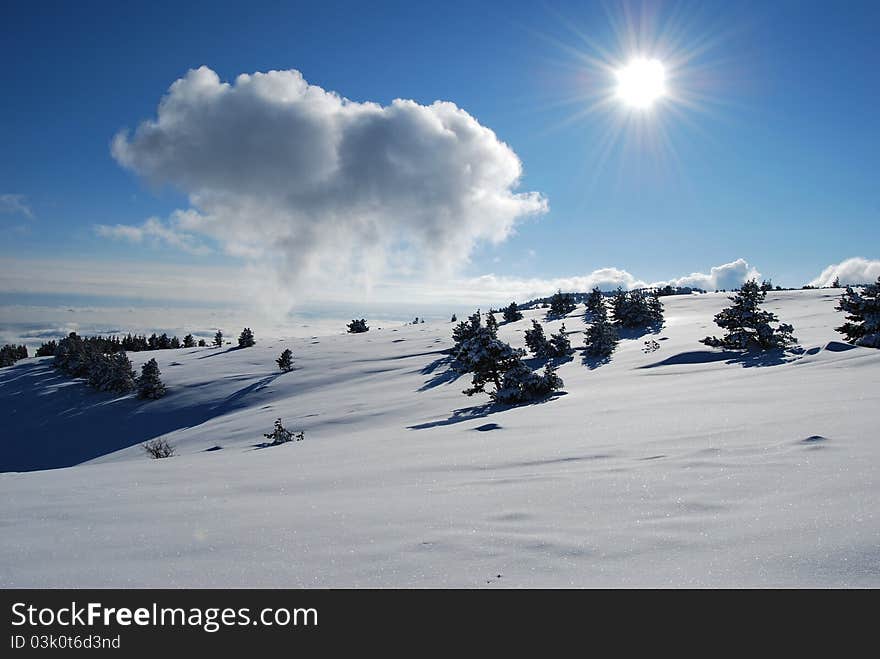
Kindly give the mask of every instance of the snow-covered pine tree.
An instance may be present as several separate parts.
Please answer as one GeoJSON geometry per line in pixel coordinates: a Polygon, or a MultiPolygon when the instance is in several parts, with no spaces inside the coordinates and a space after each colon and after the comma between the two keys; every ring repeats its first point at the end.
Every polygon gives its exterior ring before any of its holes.
{"type": "Polygon", "coordinates": [[[0,367],[9,366],[13,365],[17,361],[21,359],[27,358],[27,348],[23,345],[17,346],[13,344],[6,344],[0,350],[0,367]]]}
{"type": "Polygon", "coordinates": [[[469,352],[473,339],[483,332],[487,332],[490,338],[495,338],[496,334],[492,329],[482,326],[482,315],[479,309],[467,319],[457,324],[453,329],[452,336],[454,343],[451,352],[453,358],[452,368],[460,373],[469,372],[472,367],[472,360],[469,352]]]}
{"type": "Polygon", "coordinates": [[[614,295],[612,302],[612,307],[614,315],[614,325],[625,328],[641,328],[662,323],[663,319],[663,306],[658,297],[641,290],[626,292],[619,288],[614,295]]]}
{"type": "Polygon", "coordinates": [[[494,335],[497,335],[498,328],[498,324],[493,311],[490,310],[486,315],[486,328],[490,330],[494,335]]]}
{"type": "Polygon", "coordinates": [[[566,334],[564,322],[557,333],[551,335],[549,339],[550,351],[551,356],[555,358],[565,357],[571,354],[572,350],[569,338],[566,334]]]}
{"type": "Polygon", "coordinates": [[[563,382],[556,372],[555,366],[549,362],[545,367],[544,374],[540,375],[530,369],[521,360],[517,360],[504,374],[500,387],[490,394],[494,402],[505,404],[514,404],[527,402],[547,397],[554,391],[562,388],[563,382]]]}
{"type": "Polygon", "coordinates": [[[251,329],[247,327],[245,327],[240,334],[238,340],[238,344],[239,348],[251,347],[255,345],[255,340],[254,335],[251,329]]]}
{"type": "Polygon", "coordinates": [[[584,318],[584,322],[588,323],[600,313],[605,314],[605,305],[604,296],[598,287],[594,287],[588,295],[585,304],[586,309],[584,318]]]}
{"type": "Polygon", "coordinates": [[[778,322],[778,317],[770,311],[763,310],[759,307],[766,297],[766,291],[762,290],[755,279],[744,283],[736,294],[729,298],[734,304],[718,313],[714,318],[714,322],[728,332],[720,339],[714,336],[705,338],[700,342],[713,347],[720,347],[737,350],[755,350],[762,351],[786,347],[798,341],[792,334],[793,328],[790,324],[781,323],[775,328],[769,324],[778,322]]]}
{"type": "Polygon", "coordinates": [[[347,325],[347,329],[348,333],[362,333],[366,332],[370,329],[367,325],[366,320],[362,318],[363,319],[354,319],[347,325]]]}
{"type": "Polygon", "coordinates": [[[183,348],[191,348],[196,346],[195,340],[192,334],[188,334],[184,337],[183,344],[183,348]]]}
{"type": "Polygon", "coordinates": [[[505,322],[515,322],[523,318],[523,314],[519,310],[517,306],[516,302],[511,302],[509,306],[505,308],[503,314],[503,318],[505,322]]]}
{"type": "Polygon", "coordinates": [[[546,337],[543,327],[538,321],[533,319],[531,329],[526,329],[524,333],[525,341],[527,347],[534,357],[544,359],[552,356],[552,348],[546,337]]]}
{"type": "Polygon", "coordinates": [[[466,342],[466,349],[471,366],[470,370],[473,374],[472,379],[472,386],[462,392],[469,396],[485,392],[486,385],[493,384],[497,393],[502,388],[502,380],[508,371],[520,364],[528,370],[520,359],[525,353],[520,349],[514,349],[508,344],[495,337],[484,327],[466,342]]]}
{"type": "Polygon", "coordinates": [[[592,322],[585,331],[585,351],[588,356],[593,357],[602,358],[610,356],[617,346],[618,338],[617,330],[609,320],[604,306],[598,308],[592,322]]]}
{"type": "Polygon", "coordinates": [[[848,342],[867,347],[880,348],[880,276],[876,283],[866,285],[863,290],[858,291],[849,286],[841,296],[836,309],[846,313],[847,322],[835,329],[846,337],[848,342]]]}
{"type": "Polygon", "coordinates": [[[214,336],[213,341],[213,345],[220,348],[223,344],[223,336],[222,331],[218,329],[214,336]]]}
{"type": "Polygon", "coordinates": [[[35,353],[35,357],[49,356],[53,356],[57,347],[57,342],[54,340],[50,340],[50,341],[42,343],[35,353]]]}
{"type": "Polygon", "coordinates": [[[98,353],[91,361],[88,379],[89,385],[100,391],[107,391],[117,393],[127,393],[133,390],[136,384],[136,376],[130,361],[125,352],[119,352],[108,355],[98,353]]]}
{"type": "Polygon", "coordinates": [[[841,285],[840,280],[838,276],[836,276],[833,282],[831,287],[836,289],[841,288],[841,285]]]}
{"type": "Polygon", "coordinates": [[[276,361],[279,368],[282,372],[287,372],[291,371],[293,367],[292,352],[290,349],[285,349],[280,356],[276,361]]]}
{"type": "Polygon", "coordinates": [[[573,300],[571,295],[567,293],[563,293],[559,289],[550,299],[550,305],[548,313],[548,317],[555,318],[563,317],[575,309],[576,305],[573,300]]]}
{"type": "Polygon", "coordinates": [[[160,398],[166,394],[166,388],[160,378],[160,370],[154,357],[143,365],[140,377],[137,382],[138,390],[138,394],[140,398],[156,399],[160,398]]]}

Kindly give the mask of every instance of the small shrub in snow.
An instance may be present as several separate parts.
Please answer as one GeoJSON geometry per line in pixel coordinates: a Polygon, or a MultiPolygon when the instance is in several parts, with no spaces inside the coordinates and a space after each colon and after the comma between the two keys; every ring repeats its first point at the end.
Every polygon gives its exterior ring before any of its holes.
{"type": "Polygon", "coordinates": [[[154,459],[160,459],[174,456],[174,448],[164,439],[158,438],[142,444],[142,447],[147,454],[154,459]]]}
{"type": "Polygon", "coordinates": [[[282,372],[288,372],[292,370],[293,366],[292,351],[289,349],[285,349],[280,356],[276,361],[279,368],[282,372]]]}
{"type": "Polygon", "coordinates": [[[204,347],[207,345],[205,339],[199,339],[198,342],[198,347],[204,347]]]}
{"type": "Polygon", "coordinates": [[[304,431],[292,432],[283,427],[280,418],[275,421],[273,431],[269,433],[265,433],[264,437],[271,440],[270,445],[276,445],[292,441],[300,441],[304,440],[304,431]]]}
{"type": "Polygon", "coordinates": [[[347,325],[347,329],[348,333],[362,333],[366,332],[370,329],[367,325],[366,320],[362,318],[363,319],[354,319],[347,325]]]}
{"type": "Polygon", "coordinates": [[[718,313],[714,318],[716,324],[727,331],[723,338],[707,337],[700,342],[710,346],[739,350],[755,350],[762,351],[786,347],[798,341],[792,334],[793,326],[781,322],[775,329],[770,323],[778,322],[777,316],[769,311],[763,310],[759,307],[766,297],[766,291],[761,289],[754,279],[744,283],[735,295],[729,298],[734,304],[718,313]]]}
{"type": "Polygon", "coordinates": [[[847,322],[835,329],[846,337],[848,342],[867,347],[880,348],[880,276],[876,283],[866,285],[863,290],[857,291],[848,286],[838,302],[836,309],[846,313],[847,322]]]}
{"type": "Polygon", "coordinates": [[[160,398],[166,394],[166,388],[160,378],[160,371],[157,363],[155,359],[151,359],[143,365],[141,375],[137,380],[139,398],[156,399],[160,398]]]}
{"type": "Polygon", "coordinates": [[[523,314],[519,310],[515,302],[511,302],[509,306],[505,308],[503,314],[503,318],[505,322],[515,322],[523,318],[523,314]]]}

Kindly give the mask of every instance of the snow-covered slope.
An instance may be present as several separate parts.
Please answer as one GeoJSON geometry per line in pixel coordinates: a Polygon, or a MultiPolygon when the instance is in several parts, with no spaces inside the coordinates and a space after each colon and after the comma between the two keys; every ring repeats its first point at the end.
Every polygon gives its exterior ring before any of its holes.
{"type": "MultiPolygon", "coordinates": [[[[280,340],[257,336],[258,346],[242,350],[203,348],[130,354],[136,367],[155,356],[170,392],[163,400],[146,402],[95,392],[54,372],[45,360],[27,360],[0,371],[0,406],[4,421],[1,464],[4,470],[48,469],[0,475],[0,586],[549,586],[880,585],[880,351],[846,346],[832,328],[841,322],[831,291],[771,292],[766,305],[795,327],[803,352],[780,359],[744,359],[708,349],[697,340],[716,331],[711,318],[728,302],[723,294],[665,297],[666,325],[659,333],[625,339],[608,364],[584,364],[579,353],[560,368],[565,393],[542,404],[499,410],[461,394],[470,378],[454,378],[445,361],[451,330],[449,322],[372,330],[368,334],[280,340]],[[290,430],[305,430],[306,441],[259,448],[278,416],[290,430]],[[177,457],[150,461],[139,444],[161,434],[176,447],[177,457]],[[273,361],[286,346],[294,350],[296,371],[280,375],[273,361]]],[[[536,310],[517,323],[502,326],[500,335],[518,346],[536,310]]],[[[581,346],[581,308],[565,321],[574,346],[581,346]]]]}

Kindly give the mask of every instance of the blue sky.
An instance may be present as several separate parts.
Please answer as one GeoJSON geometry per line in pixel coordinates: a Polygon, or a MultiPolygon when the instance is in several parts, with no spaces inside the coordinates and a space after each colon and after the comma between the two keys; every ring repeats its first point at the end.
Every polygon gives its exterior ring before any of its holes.
{"type": "Polygon", "coordinates": [[[54,258],[80,262],[138,262],[234,268],[243,261],[224,246],[196,255],[148,240],[133,243],[97,235],[95,225],[135,225],[194,205],[172,181],[154,183],[111,156],[111,141],[117,132],[156,117],[158,102],[171,83],[203,64],[227,82],[242,73],[296,68],[308,82],[358,102],[387,104],[397,97],[428,105],[438,99],[452,101],[511,147],[523,164],[520,191],[537,191],[549,202],[549,212],[517,220],[515,234],[497,244],[477,239],[459,274],[547,280],[582,275],[603,267],[619,267],[648,282],[669,279],[742,258],[778,283],[801,286],[829,265],[854,256],[878,258],[878,87],[880,3],[708,2],[693,3],[411,3],[141,3],[6,3],[0,23],[4,101],[0,105],[0,192],[7,201],[0,220],[7,229],[0,253],[9,262],[54,258]],[[671,51],[689,57],[686,65],[671,73],[670,87],[700,92],[689,106],[671,101],[627,122],[625,109],[609,104],[588,112],[591,101],[611,84],[595,61],[630,58],[631,50],[652,56],[671,51]],[[625,44],[630,31],[621,28],[627,13],[645,25],[639,49],[625,44]],[[608,134],[617,125],[621,133],[609,143],[608,134]]]}

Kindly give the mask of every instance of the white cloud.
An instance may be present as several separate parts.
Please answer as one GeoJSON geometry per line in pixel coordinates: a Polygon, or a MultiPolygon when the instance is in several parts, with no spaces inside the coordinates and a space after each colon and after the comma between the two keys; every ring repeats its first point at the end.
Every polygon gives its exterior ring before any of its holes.
{"type": "Polygon", "coordinates": [[[689,286],[711,291],[721,289],[728,290],[736,288],[749,279],[759,279],[762,274],[752,267],[744,259],[740,258],[735,261],[711,268],[709,273],[695,273],[665,282],[674,286],[689,286]]]}
{"type": "Polygon", "coordinates": [[[9,214],[16,214],[23,215],[28,218],[33,218],[34,215],[32,210],[26,201],[26,196],[19,194],[0,194],[0,213],[9,214]]]}
{"type": "Polygon", "coordinates": [[[836,264],[829,265],[814,279],[809,284],[813,286],[831,286],[835,278],[839,278],[841,284],[845,285],[869,283],[876,281],[880,274],[880,260],[869,260],[862,257],[853,257],[836,264]]]}
{"type": "Polygon", "coordinates": [[[181,227],[186,225],[187,218],[192,215],[192,211],[174,211],[168,223],[163,223],[159,218],[153,217],[147,219],[142,225],[136,226],[119,224],[113,225],[107,225],[99,224],[94,227],[97,234],[103,237],[124,240],[134,243],[140,243],[147,239],[194,254],[206,254],[212,250],[202,243],[193,235],[182,230],[181,227]]]}
{"type": "Polygon", "coordinates": [[[271,264],[287,288],[304,288],[304,279],[338,281],[353,273],[368,282],[384,272],[410,273],[449,268],[465,260],[478,241],[502,242],[522,218],[547,211],[547,200],[537,192],[516,192],[523,169],[515,152],[469,114],[452,103],[439,101],[427,106],[399,98],[387,106],[351,101],[306,82],[297,70],[240,75],[232,84],[221,82],[215,72],[203,66],[173,83],[159,106],[156,119],[143,122],[133,134],[122,132],[113,139],[112,152],[119,163],[156,183],[171,183],[188,194],[192,208],[166,225],[157,223],[128,230],[118,227],[103,228],[104,235],[141,239],[148,233],[171,245],[176,243],[161,230],[205,235],[220,242],[228,253],[271,264]]]}

